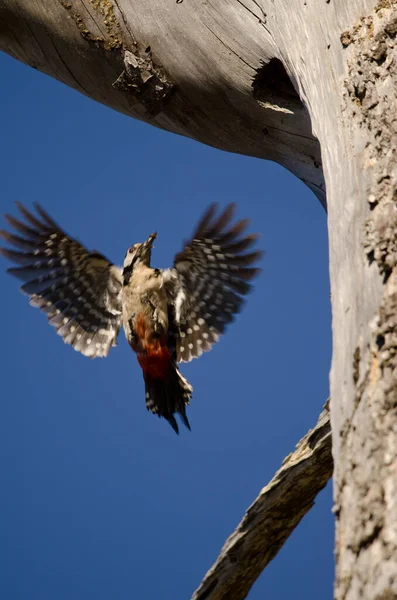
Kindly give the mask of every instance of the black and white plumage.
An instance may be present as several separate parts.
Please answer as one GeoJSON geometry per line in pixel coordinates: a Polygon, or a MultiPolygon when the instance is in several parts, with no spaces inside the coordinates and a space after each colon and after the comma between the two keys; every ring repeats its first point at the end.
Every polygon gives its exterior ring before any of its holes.
{"type": "Polygon", "coordinates": [[[253,234],[242,237],[249,220],[240,220],[232,227],[228,227],[233,216],[235,206],[231,203],[219,217],[215,219],[216,205],[212,204],[200,221],[190,241],[186,243],[182,251],[176,255],[173,268],[164,274],[169,277],[168,290],[174,304],[176,321],[178,328],[176,339],[178,362],[188,362],[209,350],[232,320],[234,315],[240,311],[243,301],[243,297],[251,290],[249,282],[260,270],[249,266],[261,258],[262,252],[258,251],[242,254],[257,240],[257,235],[253,234]]]}
{"type": "Polygon", "coordinates": [[[58,334],[78,351],[91,358],[106,356],[115,343],[122,322],[121,307],[122,270],[114,266],[103,256],[96,252],[89,252],[78,242],[68,236],[49,216],[40,206],[36,204],[39,219],[17,203],[19,209],[28,224],[5,214],[6,221],[23,237],[0,230],[0,236],[8,242],[24,251],[22,252],[0,248],[0,254],[22,266],[8,269],[9,273],[26,282],[20,289],[30,296],[30,304],[43,310],[48,316],[49,323],[56,328],[58,334]]]}
{"type": "Polygon", "coordinates": [[[250,290],[250,281],[259,270],[252,266],[262,256],[260,251],[244,252],[256,241],[257,235],[246,235],[247,220],[243,220],[231,225],[235,205],[228,206],[216,217],[216,205],[211,205],[200,221],[193,236],[176,256],[173,268],[162,270],[150,268],[150,256],[155,233],[142,244],[136,244],[128,249],[123,268],[117,267],[97,251],[90,252],[77,241],[68,236],[40,206],[36,204],[37,216],[18,203],[24,222],[6,214],[6,219],[16,233],[0,231],[0,236],[19,250],[0,248],[1,254],[19,265],[7,271],[25,282],[21,288],[30,298],[30,304],[41,309],[66,343],[84,355],[93,358],[106,356],[115,344],[122,324],[129,344],[137,354],[145,379],[147,408],[166,419],[179,431],[173,414],[178,411],[188,427],[185,409],[193,389],[179,372],[175,363],[189,361],[210,349],[242,306],[243,298],[250,290]]]}

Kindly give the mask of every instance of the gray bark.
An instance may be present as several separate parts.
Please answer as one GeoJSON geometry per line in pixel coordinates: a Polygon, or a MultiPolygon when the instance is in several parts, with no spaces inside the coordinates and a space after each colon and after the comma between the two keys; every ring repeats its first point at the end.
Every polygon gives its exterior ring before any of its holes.
{"type": "Polygon", "coordinates": [[[139,119],[148,120],[154,125],[198,140],[221,149],[274,160],[285,166],[308,184],[323,202],[325,197],[319,143],[312,134],[309,115],[288,79],[286,89],[270,90],[263,100],[259,88],[256,99],[253,93],[253,81],[262,63],[281,56],[269,27],[268,18],[256,0],[209,2],[162,0],[34,0],[0,0],[0,48],[22,61],[51,75],[90,97],[119,111],[139,119]]]}
{"type": "Polygon", "coordinates": [[[205,0],[199,3],[192,0],[58,0],[0,0],[0,48],[21,60],[53,76],[89,96],[131,116],[222,149],[274,160],[288,168],[310,186],[324,205],[325,201],[324,173],[327,189],[333,322],[333,354],[331,374],[331,415],[335,469],[334,488],[337,522],[337,569],[335,593],[337,599],[397,597],[397,445],[396,441],[397,339],[395,326],[397,301],[396,248],[396,38],[397,8],[394,0],[205,0]]]}

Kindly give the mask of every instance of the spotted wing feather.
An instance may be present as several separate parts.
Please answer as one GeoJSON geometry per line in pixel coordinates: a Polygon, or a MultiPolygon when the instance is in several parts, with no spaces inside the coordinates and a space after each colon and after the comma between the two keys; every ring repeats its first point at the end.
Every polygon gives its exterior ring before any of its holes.
{"type": "Polygon", "coordinates": [[[0,230],[0,236],[13,246],[23,251],[0,247],[0,254],[21,266],[8,269],[8,272],[25,282],[21,289],[30,297],[30,304],[46,312],[49,322],[66,343],[71,345],[82,354],[93,358],[107,356],[111,347],[116,344],[116,340],[121,324],[121,289],[122,285],[121,270],[114,266],[102,255],[96,252],[89,252],[78,242],[69,237],[40,206],[36,205],[37,215],[31,213],[19,203],[17,204],[25,222],[8,215],[4,215],[7,221],[19,235],[0,230]]]}
{"type": "Polygon", "coordinates": [[[248,220],[240,220],[231,226],[235,205],[231,204],[216,218],[216,205],[211,205],[200,221],[190,241],[186,243],[182,252],[176,255],[173,268],[166,272],[165,277],[167,289],[175,309],[174,335],[176,347],[176,357],[178,362],[187,362],[209,350],[242,307],[244,297],[251,289],[250,281],[260,269],[250,266],[258,261],[263,252],[258,251],[243,253],[252,246],[257,238],[255,234],[246,235],[245,230],[248,224],[248,220]]]}

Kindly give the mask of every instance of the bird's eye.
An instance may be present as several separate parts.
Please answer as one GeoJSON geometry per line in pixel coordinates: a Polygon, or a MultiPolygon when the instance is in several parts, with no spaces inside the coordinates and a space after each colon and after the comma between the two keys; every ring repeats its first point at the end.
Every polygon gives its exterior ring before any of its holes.
{"type": "Polygon", "coordinates": [[[130,254],[134,252],[134,247],[130,247],[128,251],[130,254]]]}

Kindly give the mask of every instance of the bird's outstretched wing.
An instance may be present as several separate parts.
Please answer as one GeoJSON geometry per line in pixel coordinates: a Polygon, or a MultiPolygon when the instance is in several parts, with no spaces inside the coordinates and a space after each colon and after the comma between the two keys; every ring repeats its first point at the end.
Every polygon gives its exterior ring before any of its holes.
{"type": "Polygon", "coordinates": [[[30,297],[30,304],[39,308],[47,314],[49,322],[66,343],[71,345],[82,354],[93,358],[107,356],[112,345],[115,345],[121,322],[122,305],[121,300],[122,277],[121,270],[113,265],[103,256],[96,252],[89,252],[78,242],[69,237],[38,204],[36,204],[37,216],[31,213],[22,204],[16,203],[26,222],[20,221],[9,215],[5,215],[6,220],[21,236],[0,230],[0,236],[15,247],[22,249],[22,252],[0,247],[0,254],[21,266],[8,269],[9,273],[26,282],[20,289],[30,297]]]}
{"type": "Polygon", "coordinates": [[[244,253],[255,241],[259,237],[255,234],[245,235],[248,220],[241,220],[231,225],[235,205],[231,204],[216,218],[216,204],[212,204],[208,209],[200,221],[190,241],[186,243],[182,252],[176,255],[173,268],[164,272],[165,285],[173,307],[173,321],[170,325],[171,333],[176,345],[176,362],[187,362],[209,350],[223,332],[227,324],[233,320],[233,316],[240,311],[244,296],[250,291],[251,286],[248,282],[261,270],[250,266],[261,257],[262,252],[258,251],[244,253]]]}

